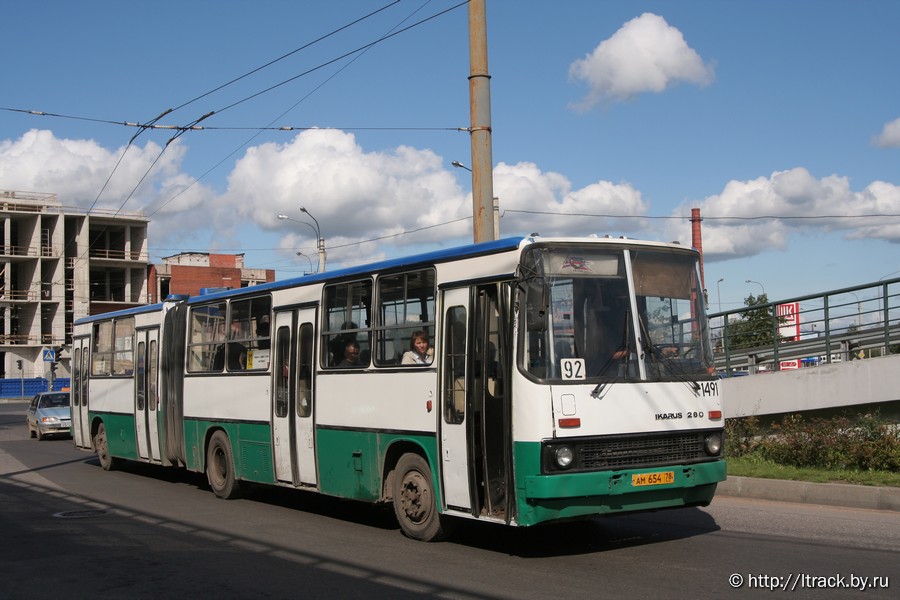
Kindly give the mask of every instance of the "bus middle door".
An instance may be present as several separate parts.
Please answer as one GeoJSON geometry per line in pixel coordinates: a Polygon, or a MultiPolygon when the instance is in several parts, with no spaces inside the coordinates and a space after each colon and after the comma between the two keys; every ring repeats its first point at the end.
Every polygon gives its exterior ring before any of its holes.
{"type": "Polygon", "coordinates": [[[160,461],[160,452],[158,420],[159,358],[159,327],[136,331],[137,347],[135,370],[135,428],[139,458],[155,462],[160,461]]]}
{"type": "Polygon", "coordinates": [[[317,484],[313,430],[314,370],[313,355],[316,309],[312,307],[293,311],[280,311],[275,314],[272,401],[272,440],[276,477],[278,481],[288,482],[296,486],[317,484]]]}
{"type": "Polygon", "coordinates": [[[81,337],[73,339],[71,400],[72,420],[72,430],[75,447],[85,449],[90,449],[92,445],[88,412],[90,367],[90,337],[81,337]]]}

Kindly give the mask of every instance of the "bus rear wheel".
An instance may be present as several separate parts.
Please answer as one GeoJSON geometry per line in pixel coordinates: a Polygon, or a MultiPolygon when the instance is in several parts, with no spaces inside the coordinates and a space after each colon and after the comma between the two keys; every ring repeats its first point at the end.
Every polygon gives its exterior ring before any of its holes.
{"type": "Polygon", "coordinates": [[[222,431],[217,431],[212,436],[207,449],[206,472],[210,487],[217,497],[224,499],[232,499],[240,496],[240,484],[236,478],[234,462],[231,445],[227,435],[222,431]]]}
{"type": "Polygon", "coordinates": [[[403,455],[396,465],[393,490],[393,505],[395,514],[403,533],[408,537],[422,541],[438,541],[446,536],[447,532],[436,504],[436,496],[434,492],[432,474],[427,462],[420,455],[407,453],[403,455]]]}
{"type": "Polygon", "coordinates": [[[108,437],[106,431],[105,426],[101,421],[98,426],[93,438],[93,444],[102,468],[107,471],[113,470],[119,465],[119,460],[109,454],[108,437]]]}

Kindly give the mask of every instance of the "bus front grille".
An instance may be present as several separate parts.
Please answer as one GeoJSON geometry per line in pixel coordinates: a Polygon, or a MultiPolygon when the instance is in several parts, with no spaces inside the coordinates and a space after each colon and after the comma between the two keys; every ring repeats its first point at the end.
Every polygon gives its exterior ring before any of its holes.
{"type": "Polygon", "coordinates": [[[634,436],[588,441],[578,444],[579,467],[584,470],[600,470],[649,467],[670,464],[682,464],[710,458],[704,451],[704,437],[709,432],[690,432],[686,433],[663,433],[644,436],[634,436]]]}

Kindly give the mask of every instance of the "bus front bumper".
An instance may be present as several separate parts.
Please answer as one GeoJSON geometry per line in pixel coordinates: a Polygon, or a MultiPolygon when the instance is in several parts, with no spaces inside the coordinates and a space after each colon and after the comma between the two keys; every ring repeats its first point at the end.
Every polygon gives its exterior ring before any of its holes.
{"type": "Polygon", "coordinates": [[[713,462],[652,468],[617,471],[566,473],[526,476],[519,491],[518,524],[524,526],[550,521],[599,515],[691,506],[706,506],[711,502],[718,482],[726,480],[726,467],[724,459],[713,462]]]}

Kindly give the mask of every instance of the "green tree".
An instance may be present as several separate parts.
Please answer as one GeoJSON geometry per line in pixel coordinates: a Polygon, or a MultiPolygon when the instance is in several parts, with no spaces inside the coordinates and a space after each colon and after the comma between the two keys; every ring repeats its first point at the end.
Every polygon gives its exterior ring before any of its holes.
{"type": "Polygon", "coordinates": [[[767,294],[763,293],[758,296],[750,295],[745,299],[745,306],[749,307],[741,315],[740,319],[729,322],[726,327],[726,342],[730,350],[738,350],[764,346],[770,346],[783,337],[778,331],[778,326],[783,319],[778,319],[775,313],[775,305],[766,306],[769,302],[767,294]]]}

